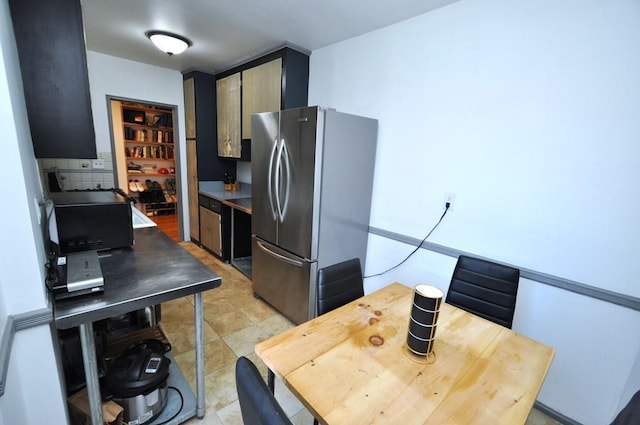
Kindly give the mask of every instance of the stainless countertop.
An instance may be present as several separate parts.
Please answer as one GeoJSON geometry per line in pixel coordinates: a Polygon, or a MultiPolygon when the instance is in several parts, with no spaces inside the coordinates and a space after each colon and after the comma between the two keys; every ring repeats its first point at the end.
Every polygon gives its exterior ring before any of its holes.
{"type": "Polygon", "coordinates": [[[115,316],[180,297],[215,288],[221,285],[221,278],[161,231],[155,227],[134,229],[135,244],[131,247],[109,250],[100,254],[100,262],[104,279],[104,293],[54,301],[54,319],[57,328],[66,329],[82,324],[115,316]]]}

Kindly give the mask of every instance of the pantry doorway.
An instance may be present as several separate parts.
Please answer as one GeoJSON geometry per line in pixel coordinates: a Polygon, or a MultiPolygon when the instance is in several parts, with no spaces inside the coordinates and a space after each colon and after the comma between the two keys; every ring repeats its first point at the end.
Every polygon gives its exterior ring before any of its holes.
{"type": "Polygon", "coordinates": [[[135,206],[158,225],[160,229],[177,242],[181,240],[179,220],[180,186],[178,179],[179,174],[177,123],[175,115],[176,107],[157,103],[118,98],[109,98],[111,121],[111,131],[115,164],[115,179],[119,187],[135,200],[135,206]]]}

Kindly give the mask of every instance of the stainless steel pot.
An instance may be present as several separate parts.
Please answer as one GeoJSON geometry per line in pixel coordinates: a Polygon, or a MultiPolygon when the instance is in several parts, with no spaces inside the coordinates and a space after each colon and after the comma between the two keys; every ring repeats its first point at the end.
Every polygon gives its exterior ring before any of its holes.
{"type": "Polygon", "coordinates": [[[157,340],[144,340],[130,347],[110,364],[105,379],[106,387],[110,398],[124,408],[124,423],[130,425],[141,425],[154,419],[162,412],[167,402],[167,384],[170,360],[163,354],[170,350],[170,345],[157,340]]]}
{"type": "Polygon", "coordinates": [[[121,398],[114,397],[112,400],[119,404],[124,410],[124,424],[144,424],[156,418],[162,411],[166,405],[167,401],[167,381],[165,380],[161,386],[147,394],[141,394],[133,397],[121,398]]]}

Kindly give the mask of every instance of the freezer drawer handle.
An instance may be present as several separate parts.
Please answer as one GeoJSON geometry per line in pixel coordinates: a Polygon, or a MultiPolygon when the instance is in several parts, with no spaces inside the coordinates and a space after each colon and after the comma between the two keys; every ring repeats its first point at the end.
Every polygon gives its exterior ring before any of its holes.
{"type": "Polygon", "coordinates": [[[258,241],[257,243],[258,247],[266,253],[282,261],[294,266],[301,267],[303,266],[303,262],[295,260],[285,256],[272,251],[272,250],[268,249],[264,244],[258,241]]]}

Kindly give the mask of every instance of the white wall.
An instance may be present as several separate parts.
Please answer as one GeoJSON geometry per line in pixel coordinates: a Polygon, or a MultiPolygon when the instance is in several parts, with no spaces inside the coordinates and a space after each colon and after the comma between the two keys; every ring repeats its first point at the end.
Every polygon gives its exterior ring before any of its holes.
{"type": "MultiPolygon", "coordinates": [[[[0,230],[0,325],[4,325],[7,316],[44,308],[48,305],[44,281],[45,249],[38,215],[43,198],[26,115],[26,110],[12,24],[7,1],[1,0],[0,5],[0,125],[2,129],[2,165],[0,169],[0,193],[5,201],[0,230]]],[[[62,393],[61,382],[53,349],[52,330],[47,324],[18,332],[14,338],[6,379],[5,393],[0,399],[0,424],[27,424],[66,423],[66,404],[62,393]],[[32,408],[35,401],[38,408],[32,408]]]]}
{"type": "Polygon", "coordinates": [[[251,169],[251,162],[237,161],[236,179],[241,182],[249,183],[250,184],[252,180],[251,169]]]}
{"type": "Polygon", "coordinates": [[[620,400],[617,410],[622,410],[629,402],[635,393],[640,391],[640,352],[636,359],[636,361],[633,367],[626,387],[620,400]]]}
{"type": "MultiPolygon", "coordinates": [[[[309,102],[379,119],[380,125],[371,221],[371,226],[422,239],[441,215],[444,193],[456,193],[455,209],[448,214],[429,241],[471,253],[632,296],[640,296],[639,274],[640,228],[636,219],[640,204],[640,120],[640,3],[633,0],[596,1],[464,0],[399,24],[312,52],[309,102]]],[[[626,387],[640,386],[636,362],[640,354],[640,313],[522,279],[513,329],[557,348],[556,356],[538,400],[568,417],[586,424],[607,424],[615,414],[626,387]]],[[[446,289],[456,260],[421,250],[410,261],[386,275],[365,281],[367,292],[395,280],[411,285],[425,280],[446,289]]],[[[403,259],[414,247],[371,235],[365,275],[379,272],[403,259]]]]}
{"type": "MultiPolygon", "coordinates": [[[[179,164],[179,174],[176,181],[180,186],[180,193],[187,195],[186,162],[186,145],[184,119],[183,76],[179,71],[148,65],[87,50],[87,57],[91,99],[96,139],[96,147],[99,152],[111,151],[111,130],[109,120],[107,96],[117,97],[177,106],[175,118],[178,122],[177,133],[177,151],[176,158],[179,164]]],[[[189,235],[188,214],[182,214],[184,234],[189,235]]],[[[183,212],[188,212],[187,196],[183,196],[180,200],[183,212]]]]}

